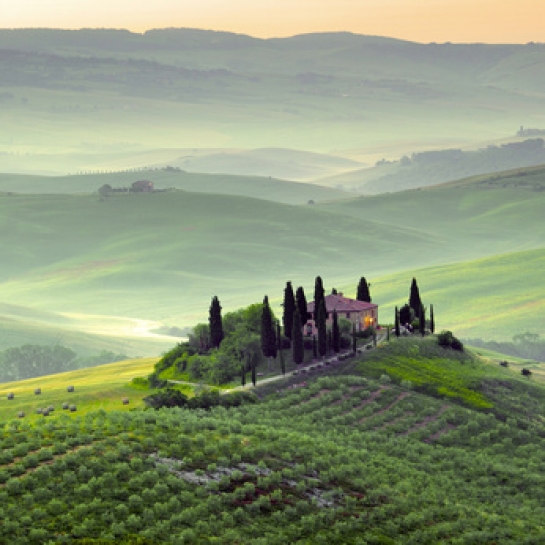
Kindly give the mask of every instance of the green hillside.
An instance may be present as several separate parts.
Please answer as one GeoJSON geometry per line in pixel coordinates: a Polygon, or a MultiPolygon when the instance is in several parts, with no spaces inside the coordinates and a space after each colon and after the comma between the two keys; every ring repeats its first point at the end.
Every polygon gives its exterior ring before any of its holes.
{"type": "Polygon", "coordinates": [[[298,183],[266,177],[218,174],[203,174],[189,173],[172,167],[158,169],[142,169],[137,171],[57,176],[47,176],[0,173],[0,191],[5,192],[44,194],[67,194],[96,193],[102,185],[108,184],[115,188],[130,187],[133,182],[144,179],[153,182],[156,189],[165,189],[174,188],[192,192],[246,196],[288,204],[305,204],[310,200],[317,201],[340,199],[348,195],[341,190],[308,183],[298,183]]]}
{"type": "MultiPolygon", "coordinates": [[[[3,195],[0,199],[2,248],[5,258],[0,287],[0,301],[14,305],[70,315],[71,324],[56,323],[57,318],[41,320],[40,325],[136,340],[130,329],[143,334],[162,325],[189,327],[206,318],[211,297],[218,294],[226,311],[262,300],[265,292],[277,306],[287,279],[310,290],[315,276],[320,273],[329,289],[334,286],[352,292],[361,273],[372,279],[374,299],[383,307],[383,317],[405,300],[408,281],[414,273],[420,278],[427,302],[435,302],[445,325],[456,325],[464,336],[502,339],[527,329],[539,332],[534,322],[542,292],[539,274],[545,229],[542,219],[544,170],[537,169],[484,177],[429,189],[374,197],[349,199],[310,206],[294,206],[243,197],[176,191],[151,194],[113,195],[102,202],[97,195],[3,195]],[[457,305],[462,288],[472,297],[472,305],[457,305]],[[471,262],[487,257],[492,261],[471,262]]],[[[169,339],[151,339],[146,349],[128,351],[135,355],[150,354],[151,342],[161,346],[169,339]]],[[[93,184],[106,178],[90,175],[93,184]]],[[[11,334],[8,327],[3,334],[5,343],[11,334]]],[[[280,191],[274,183],[272,192],[280,191]]]]}
{"type": "Polygon", "coordinates": [[[537,170],[542,172],[545,161],[545,149],[542,136],[494,145],[490,144],[477,150],[464,151],[460,149],[437,149],[412,153],[411,157],[406,155],[391,161],[381,160],[372,168],[358,169],[324,178],[319,179],[319,183],[333,187],[341,187],[345,189],[369,195],[379,194],[435,185],[468,177],[482,175],[489,178],[491,173],[499,173],[511,169],[525,169],[538,165],[537,170]]]}
{"type": "MultiPolygon", "coordinates": [[[[86,377],[98,398],[112,398],[112,404],[99,411],[84,412],[91,399],[82,400],[75,414],[56,409],[49,417],[26,417],[3,422],[0,431],[0,492],[2,515],[0,538],[11,543],[76,542],[82,538],[119,543],[263,543],[383,543],[541,543],[545,537],[542,519],[544,444],[544,388],[507,369],[482,363],[468,355],[464,362],[428,352],[427,356],[407,345],[401,366],[390,360],[387,346],[356,364],[337,365],[333,376],[293,378],[259,390],[261,403],[196,411],[178,408],[155,411],[115,410],[116,397],[126,393],[109,385],[100,387],[90,374],[86,377]],[[417,371],[419,357],[427,360],[431,375],[445,379],[478,389],[489,405],[486,410],[463,407],[455,399],[431,397],[422,392],[427,382],[400,383],[395,369],[417,371]]],[[[14,400],[1,399],[2,407],[15,402],[31,384],[19,385],[14,400]]]]}

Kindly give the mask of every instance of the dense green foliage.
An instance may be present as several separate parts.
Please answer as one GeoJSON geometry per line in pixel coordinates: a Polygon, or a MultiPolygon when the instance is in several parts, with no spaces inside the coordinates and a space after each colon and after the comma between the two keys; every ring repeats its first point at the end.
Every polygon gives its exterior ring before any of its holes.
{"type": "Polygon", "coordinates": [[[217,296],[214,296],[212,300],[209,312],[209,319],[210,341],[211,347],[218,348],[223,340],[224,336],[221,312],[221,306],[217,296]]]}
{"type": "Polygon", "coordinates": [[[260,544],[355,543],[540,543],[545,537],[542,519],[545,456],[544,389],[518,381],[506,370],[500,379],[486,378],[487,394],[504,419],[433,399],[380,377],[376,380],[352,376],[323,377],[304,386],[291,379],[292,390],[268,385],[270,393],[260,404],[230,408],[213,407],[206,413],[180,408],[118,413],[101,411],[74,418],[63,416],[34,422],[12,421],[4,423],[0,433],[0,490],[2,522],[0,540],[20,545],[31,543],[72,543],[81,538],[136,544],[136,535],[153,543],[255,543],[260,544]]]}

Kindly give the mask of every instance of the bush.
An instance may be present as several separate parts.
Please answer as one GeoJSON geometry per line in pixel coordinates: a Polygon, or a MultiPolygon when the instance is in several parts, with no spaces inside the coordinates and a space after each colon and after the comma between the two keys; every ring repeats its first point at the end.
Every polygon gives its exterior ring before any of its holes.
{"type": "Polygon", "coordinates": [[[148,407],[156,409],[163,407],[182,407],[188,405],[188,397],[178,390],[172,389],[167,389],[160,392],[144,398],[144,401],[148,407]]]}
{"type": "Polygon", "coordinates": [[[460,351],[464,351],[463,343],[453,335],[451,331],[447,331],[445,330],[440,333],[437,338],[439,345],[445,348],[450,348],[454,350],[460,351]]]}

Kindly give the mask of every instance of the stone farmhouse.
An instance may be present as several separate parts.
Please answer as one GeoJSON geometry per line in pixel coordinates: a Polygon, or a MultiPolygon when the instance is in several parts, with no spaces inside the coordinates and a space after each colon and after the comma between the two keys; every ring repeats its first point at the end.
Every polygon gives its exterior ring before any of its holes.
{"type": "MultiPolygon", "coordinates": [[[[343,318],[351,321],[356,327],[356,331],[361,331],[369,327],[376,327],[378,324],[378,305],[344,297],[342,293],[324,296],[325,302],[328,315],[326,323],[328,327],[332,325],[332,314],[335,309],[339,320],[343,318]]],[[[304,328],[304,335],[309,336],[317,334],[317,330],[315,326],[315,305],[313,301],[307,304],[307,311],[310,316],[304,328]]]]}
{"type": "Polygon", "coordinates": [[[145,180],[140,180],[133,183],[132,183],[131,187],[131,191],[134,192],[153,192],[154,188],[153,182],[145,180]]]}

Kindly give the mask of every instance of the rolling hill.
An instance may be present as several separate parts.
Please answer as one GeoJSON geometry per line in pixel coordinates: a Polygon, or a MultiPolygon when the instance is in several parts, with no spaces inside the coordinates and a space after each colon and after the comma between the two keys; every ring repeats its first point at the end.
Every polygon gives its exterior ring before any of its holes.
{"type": "MultiPolygon", "coordinates": [[[[431,140],[444,142],[445,148],[500,138],[513,133],[519,126],[545,126],[542,66],[545,61],[544,45],[422,44],[342,33],[304,35],[281,39],[261,40],[239,35],[183,29],[165,29],[138,34],[120,30],[41,30],[1,30],[0,35],[0,70],[4,74],[0,88],[0,109],[3,121],[0,137],[0,171],[62,173],[78,170],[75,156],[85,154],[87,169],[104,168],[103,156],[176,148],[225,148],[229,149],[288,148],[328,153],[372,147],[406,150],[409,141],[415,150],[431,140]]],[[[289,170],[288,163],[276,166],[281,173],[289,170]]]]}
{"type": "MultiPolygon", "coordinates": [[[[287,280],[311,290],[314,277],[320,273],[329,289],[334,286],[352,292],[361,273],[372,281],[375,299],[387,313],[407,297],[403,292],[413,274],[421,280],[424,300],[435,303],[443,324],[459,328],[461,334],[473,337],[504,338],[525,330],[542,331],[534,325],[542,292],[539,275],[545,231],[542,215],[544,171],[538,168],[473,179],[426,189],[366,198],[347,199],[308,206],[293,206],[245,197],[174,191],[146,194],[114,195],[102,201],[97,195],[38,195],[4,194],[0,199],[2,250],[5,258],[0,287],[2,302],[63,315],[72,331],[121,336],[166,326],[187,327],[206,319],[209,299],[218,294],[226,311],[261,300],[266,292],[276,306],[287,280]],[[473,305],[457,305],[458,294],[463,288],[472,294],[473,305]],[[441,278],[450,280],[442,286],[441,278]],[[151,322],[153,327],[139,326],[151,322]]],[[[53,327],[66,327],[55,318],[48,324],[53,327]]],[[[148,338],[150,342],[169,340],[148,338]]]]}
{"type": "Polygon", "coordinates": [[[133,182],[144,179],[152,181],[156,189],[166,189],[173,188],[187,191],[203,193],[246,196],[289,204],[305,204],[310,200],[318,201],[339,199],[348,196],[342,190],[309,183],[299,183],[265,177],[217,174],[199,174],[182,171],[174,167],[167,167],[159,169],[136,169],[125,172],[119,172],[55,176],[47,176],[0,173],[0,191],[27,194],[63,194],[96,193],[101,186],[107,184],[115,188],[130,187],[133,182]]]}
{"type": "MultiPolygon", "coordinates": [[[[0,539],[7,541],[45,542],[60,535],[66,540],[92,539],[120,543],[204,543],[213,539],[220,542],[317,543],[395,543],[464,542],[540,543],[543,539],[542,511],[543,481],[543,387],[497,365],[491,366],[468,354],[463,360],[429,351],[428,342],[396,341],[358,362],[335,366],[330,376],[293,378],[256,390],[262,401],[237,407],[204,409],[172,408],[155,411],[115,410],[121,396],[132,395],[105,369],[82,376],[73,395],[59,387],[74,376],[58,377],[56,394],[44,378],[44,401],[57,405],[48,417],[33,415],[4,421],[0,433],[0,493],[3,516],[0,539]],[[76,413],[61,410],[58,405],[70,395],[81,396],[76,413]],[[455,388],[474,404],[466,407],[450,389],[455,388]],[[440,387],[432,397],[426,390],[431,386],[440,387]],[[399,378],[413,376],[415,383],[399,378]]],[[[38,401],[29,382],[10,385],[17,396],[9,401],[2,395],[0,414],[16,410],[18,396],[29,398],[26,405],[35,407],[38,401]]],[[[150,362],[126,362],[122,374],[126,377],[150,362]]]]}

